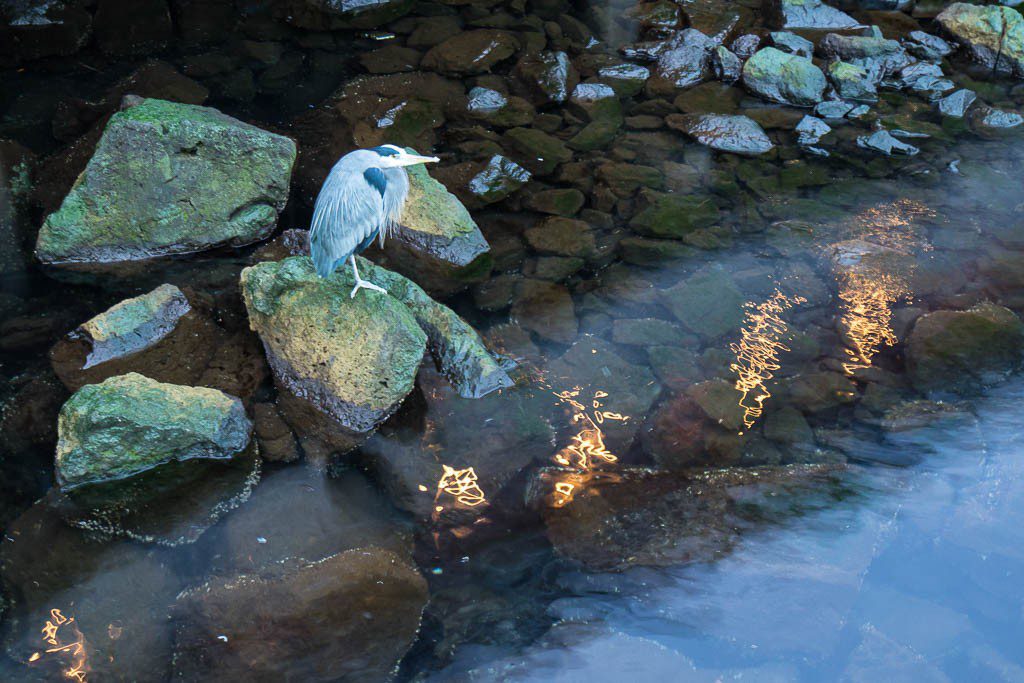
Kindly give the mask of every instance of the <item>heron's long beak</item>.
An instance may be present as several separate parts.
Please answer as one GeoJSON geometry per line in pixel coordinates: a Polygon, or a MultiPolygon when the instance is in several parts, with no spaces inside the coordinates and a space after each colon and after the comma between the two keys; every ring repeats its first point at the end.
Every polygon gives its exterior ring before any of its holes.
{"type": "Polygon", "coordinates": [[[426,156],[404,153],[398,157],[398,166],[409,166],[424,163],[431,163],[438,162],[439,158],[430,156],[426,156]]]}

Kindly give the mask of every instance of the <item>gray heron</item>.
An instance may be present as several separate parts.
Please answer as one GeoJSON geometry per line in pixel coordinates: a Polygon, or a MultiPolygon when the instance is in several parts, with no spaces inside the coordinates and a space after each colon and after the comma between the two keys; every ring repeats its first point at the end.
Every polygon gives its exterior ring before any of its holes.
{"type": "Polygon", "coordinates": [[[317,197],[309,235],[311,256],[319,277],[326,278],[347,259],[351,262],[356,283],[349,296],[353,299],[360,287],[386,293],[384,289],[361,278],[356,265],[355,255],[363,251],[378,237],[382,246],[386,235],[398,224],[409,189],[409,179],[404,167],[423,163],[438,162],[439,158],[412,154],[397,146],[388,144],[368,149],[355,150],[343,156],[332,168],[317,197]]]}

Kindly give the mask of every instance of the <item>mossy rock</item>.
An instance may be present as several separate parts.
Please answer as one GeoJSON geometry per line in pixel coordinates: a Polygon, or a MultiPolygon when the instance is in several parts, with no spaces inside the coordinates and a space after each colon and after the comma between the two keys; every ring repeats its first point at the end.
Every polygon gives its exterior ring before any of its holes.
{"type": "Polygon", "coordinates": [[[291,170],[296,158],[296,145],[289,139],[252,126],[205,107],[147,99],[112,116],[89,163],[58,210],[47,217],[39,233],[35,252],[43,263],[91,262],[116,262],[199,251],[222,245],[245,245],[270,235],[288,198],[291,170]]]}
{"type": "Polygon", "coordinates": [[[639,233],[649,237],[680,239],[695,230],[713,225],[720,219],[720,213],[715,201],[710,196],[665,194],[647,191],[643,194],[649,203],[647,207],[637,214],[630,223],[630,227],[639,233]]]}
{"type": "Polygon", "coordinates": [[[743,84],[752,92],[768,100],[780,103],[801,106],[812,106],[821,101],[826,85],[825,75],[821,71],[809,58],[788,54],[769,46],[758,51],[745,64],[743,70],[743,84]]]}
{"type": "Polygon", "coordinates": [[[55,463],[58,480],[66,489],[89,483],[121,479],[170,461],[197,458],[230,458],[241,452],[249,443],[252,427],[240,400],[217,390],[160,383],[135,373],[109,378],[101,384],[87,385],[76,392],[62,408],[59,419],[59,435],[55,463]]]}

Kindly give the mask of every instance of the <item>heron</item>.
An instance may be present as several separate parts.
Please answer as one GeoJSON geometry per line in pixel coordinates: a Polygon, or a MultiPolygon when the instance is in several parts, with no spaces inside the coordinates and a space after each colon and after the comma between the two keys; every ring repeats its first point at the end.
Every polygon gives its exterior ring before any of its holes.
{"type": "Polygon", "coordinates": [[[355,280],[350,299],[362,288],[386,293],[385,289],[361,278],[356,263],[356,255],[364,250],[378,237],[382,247],[386,237],[398,224],[409,189],[408,175],[404,167],[440,161],[437,157],[416,155],[390,143],[373,148],[356,150],[345,155],[333,166],[317,197],[309,235],[310,251],[318,276],[327,278],[346,260],[350,260],[355,280]]]}

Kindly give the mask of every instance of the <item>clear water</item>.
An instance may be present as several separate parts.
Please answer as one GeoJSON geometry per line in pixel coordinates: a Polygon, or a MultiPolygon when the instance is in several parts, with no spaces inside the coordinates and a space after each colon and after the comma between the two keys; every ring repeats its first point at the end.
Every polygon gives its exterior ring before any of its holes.
{"type": "MultiPolygon", "coordinates": [[[[49,680],[60,671],[25,662],[43,606],[75,614],[88,641],[103,646],[89,680],[169,680],[175,635],[168,615],[178,591],[296,554],[322,556],[369,544],[406,553],[429,583],[430,595],[418,636],[398,669],[398,680],[786,680],[1024,680],[1021,531],[1024,520],[1019,407],[1024,387],[1019,377],[945,378],[948,388],[969,385],[961,397],[938,391],[927,404],[907,379],[906,336],[919,314],[991,302],[1024,311],[1024,223],[1019,136],[987,140],[957,128],[945,135],[920,100],[900,94],[878,104],[877,112],[933,124],[916,158],[889,160],[856,151],[854,141],[871,123],[838,125],[833,157],[821,160],[798,150],[790,128],[801,113],[778,108],[777,155],[762,160],[715,154],[669,130],[626,126],[608,148],[573,156],[598,183],[586,199],[596,250],[578,271],[552,280],[560,293],[537,303],[495,301],[493,290],[552,266],[522,235],[542,217],[517,198],[473,213],[500,258],[489,280],[446,301],[520,365],[518,388],[471,404],[452,398],[430,368],[398,414],[358,451],[326,463],[263,464],[261,480],[236,508],[211,517],[211,503],[236,493],[253,470],[209,473],[209,491],[154,481],[138,488],[158,505],[130,523],[132,536],[96,539],[71,527],[53,508],[53,421],[67,393],[51,374],[47,352],[62,334],[114,303],[165,282],[186,285],[212,298],[219,323],[233,332],[247,328],[236,280],[255,248],[163,261],[115,276],[68,275],[33,267],[4,273],[1,323],[31,341],[5,344],[0,361],[4,407],[0,521],[5,527],[3,581],[13,607],[2,617],[4,680],[49,680]],[[714,228],[694,235],[673,257],[653,261],[629,221],[643,203],[634,193],[606,204],[605,163],[663,168],[671,190],[718,204],[714,228]],[[724,275],[729,293],[695,322],[673,310],[662,293],[707,272],[724,275]],[[489,504],[470,507],[447,501],[445,515],[429,516],[442,464],[476,468],[489,504]],[[900,260],[867,276],[847,276],[832,255],[850,239],[899,251],[900,260]],[[680,398],[710,379],[725,383],[732,426],[715,425],[680,398]],[[387,456],[421,463],[426,497],[404,497],[374,463],[387,456]],[[576,387],[586,410],[628,415],[600,423],[606,459],[564,393],[576,387]],[[631,336],[628,325],[649,317],[677,327],[642,328],[640,335],[667,333],[668,361],[631,336]],[[788,408],[804,416],[808,427],[771,439],[765,425],[788,408]],[[566,362],[573,344],[609,349],[615,363],[566,362]],[[154,529],[199,540],[167,547],[139,538],[154,529]],[[592,472],[559,465],[581,453],[577,436],[587,439],[592,472]],[[511,416],[522,410],[551,424],[548,430],[526,431],[511,416]],[[676,470],[656,485],[643,477],[658,467],[676,470]],[[705,326],[725,312],[720,334],[705,326]],[[841,386],[806,382],[824,375],[841,386]]],[[[292,88],[259,90],[243,103],[212,78],[210,104],[240,118],[310,139],[297,118],[360,70],[355,56],[380,44],[352,32],[328,50],[300,30],[270,31],[250,6],[250,31],[305,60],[292,88]]],[[[4,72],[2,137],[13,137],[42,155],[61,151],[51,127],[58,90],[95,99],[139,63],[85,55],[4,72]]],[[[689,91],[694,110],[764,112],[766,106],[737,89],[689,91]]],[[[433,134],[447,166],[476,158],[453,117],[433,134]]],[[[1023,101],[1019,86],[997,80],[982,91],[991,104],[1013,109],[1023,101]]],[[[279,227],[306,228],[310,208],[298,189],[279,227]]],[[[664,113],[672,100],[628,99],[626,116],[664,113]]],[[[638,35],[617,24],[594,51],[613,53],[638,35]]],[[[198,48],[174,43],[155,54],[180,68],[198,48]]],[[[35,206],[19,225],[26,253],[42,216],[35,206]]],[[[253,395],[256,403],[274,402],[277,392],[268,378],[253,395]]],[[[543,187],[572,186],[569,173],[543,179],[543,187]]],[[[957,67],[950,78],[981,88],[957,67]]]]}

